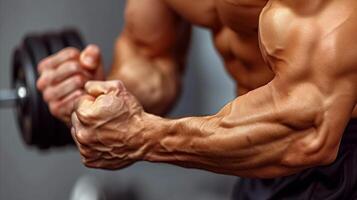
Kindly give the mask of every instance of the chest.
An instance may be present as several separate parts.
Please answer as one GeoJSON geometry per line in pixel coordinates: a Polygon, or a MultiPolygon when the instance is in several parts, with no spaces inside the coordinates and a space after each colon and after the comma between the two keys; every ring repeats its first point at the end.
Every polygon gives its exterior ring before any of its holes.
{"type": "Polygon", "coordinates": [[[222,27],[222,26],[227,27],[235,31],[241,31],[250,28],[256,29],[258,25],[259,14],[267,2],[269,0],[193,0],[164,0],[173,10],[185,19],[193,24],[209,28],[222,27]]]}

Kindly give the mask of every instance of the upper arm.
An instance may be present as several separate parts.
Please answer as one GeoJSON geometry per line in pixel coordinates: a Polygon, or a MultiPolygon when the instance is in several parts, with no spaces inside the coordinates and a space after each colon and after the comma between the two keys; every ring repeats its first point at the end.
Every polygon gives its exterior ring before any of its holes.
{"type": "Polygon", "coordinates": [[[122,36],[130,40],[140,53],[150,58],[161,57],[168,56],[179,60],[184,58],[187,52],[190,35],[190,25],[187,23],[178,16],[161,0],[148,0],[142,1],[132,0],[128,0],[125,12],[125,27],[122,36]]]}
{"type": "Polygon", "coordinates": [[[176,15],[165,3],[163,0],[146,0],[142,1],[134,0],[127,0],[125,11],[125,24],[122,32],[115,43],[114,52],[114,56],[111,70],[107,79],[119,79],[123,81],[130,92],[135,95],[144,107],[146,111],[157,114],[162,114],[170,109],[180,93],[182,73],[185,65],[187,51],[189,45],[191,28],[189,24],[176,15]],[[145,84],[142,84],[144,79],[145,84]]]}
{"type": "MultiPolygon", "coordinates": [[[[337,152],[338,148],[345,126],[349,120],[357,99],[357,40],[354,36],[357,30],[357,15],[354,11],[357,7],[357,3],[351,0],[339,1],[321,1],[325,6],[315,4],[316,8],[307,5],[306,8],[301,5],[288,0],[271,0],[261,14],[260,19],[260,40],[263,57],[275,73],[275,77],[269,85],[271,98],[274,102],[274,112],[281,114],[275,119],[292,129],[300,130],[309,129],[315,130],[300,139],[290,147],[290,152],[296,152],[304,147],[318,158],[332,158],[327,161],[332,161],[337,152]]],[[[286,156],[286,161],[290,160],[291,156],[286,156]]]]}

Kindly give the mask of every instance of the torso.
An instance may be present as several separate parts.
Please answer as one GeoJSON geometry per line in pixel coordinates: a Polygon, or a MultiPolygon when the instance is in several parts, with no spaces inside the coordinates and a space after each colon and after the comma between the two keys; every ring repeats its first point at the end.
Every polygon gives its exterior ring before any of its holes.
{"type": "MultiPolygon", "coordinates": [[[[268,2],[268,0],[181,0],[164,0],[173,10],[185,19],[193,24],[209,28],[212,32],[214,44],[224,61],[226,69],[237,82],[237,94],[241,95],[265,84],[272,80],[274,75],[270,68],[264,62],[259,46],[258,32],[259,16],[263,8],[268,2]]],[[[354,117],[357,117],[357,106],[354,111],[354,117]]]]}

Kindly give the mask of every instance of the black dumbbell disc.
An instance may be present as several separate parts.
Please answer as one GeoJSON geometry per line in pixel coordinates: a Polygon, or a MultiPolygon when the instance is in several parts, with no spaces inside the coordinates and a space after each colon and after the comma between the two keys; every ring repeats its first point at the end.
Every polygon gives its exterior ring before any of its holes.
{"type": "Polygon", "coordinates": [[[16,109],[16,113],[18,124],[21,130],[22,135],[24,139],[27,144],[32,145],[37,143],[39,138],[37,134],[39,130],[39,123],[38,109],[39,109],[37,92],[36,88],[32,87],[28,87],[32,84],[36,82],[36,72],[33,67],[30,56],[26,50],[25,46],[21,46],[16,49],[12,59],[13,68],[12,77],[12,86],[15,90],[19,87],[25,87],[27,90],[27,98],[23,100],[18,100],[16,109]]]}
{"type": "Polygon", "coordinates": [[[53,146],[61,146],[74,143],[69,130],[65,125],[50,114],[47,104],[43,101],[42,94],[37,90],[36,83],[38,77],[37,66],[42,59],[48,56],[56,53],[66,47],[71,46],[79,49],[83,49],[83,43],[78,32],[74,30],[67,30],[59,32],[54,32],[38,35],[29,35],[25,37],[22,43],[15,51],[13,55],[12,87],[16,89],[20,87],[25,87],[27,90],[27,98],[17,100],[16,114],[23,138],[27,144],[36,146],[43,149],[53,146]]]}
{"type": "MultiPolygon", "coordinates": [[[[36,133],[39,139],[37,145],[41,148],[48,148],[51,139],[53,138],[54,132],[52,129],[53,128],[53,124],[52,120],[50,120],[52,116],[49,111],[47,104],[43,100],[42,94],[38,91],[36,86],[36,82],[32,85],[31,83],[30,87],[35,87],[37,92],[39,109],[38,111],[39,119],[40,124],[38,126],[40,130],[36,133]]],[[[45,58],[50,55],[49,51],[40,36],[36,35],[29,35],[24,39],[24,43],[28,52],[31,57],[31,59],[34,69],[36,72],[36,81],[40,75],[37,73],[37,67],[41,60],[45,58]]]]}
{"type": "Polygon", "coordinates": [[[82,38],[79,32],[73,29],[70,29],[62,31],[61,35],[64,42],[65,42],[66,46],[73,47],[78,48],[76,49],[83,50],[84,48],[84,43],[81,38],[82,38]]]}
{"type": "MultiPolygon", "coordinates": [[[[34,66],[36,68],[40,61],[50,55],[50,52],[48,51],[46,46],[40,36],[36,35],[28,35],[24,40],[25,45],[28,50],[35,65],[34,66]]],[[[36,73],[36,74],[38,78],[38,73],[36,73]]]]}
{"type": "Polygon", "coordinates": [[[42,38],[46,45],[50,53],[50,54],[54,54],[58,52],[64,48],[66,47],[63,40],[62,39],[60,34],[59,33],[52,32],[50,33],[44,34],[42,38]]]}

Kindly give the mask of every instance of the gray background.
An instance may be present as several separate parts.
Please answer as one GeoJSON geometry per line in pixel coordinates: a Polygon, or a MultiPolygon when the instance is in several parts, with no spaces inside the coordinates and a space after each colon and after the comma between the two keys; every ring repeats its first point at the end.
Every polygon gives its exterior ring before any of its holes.
{"type": "MultiPolygon", "coordinates": [[[[1,109],[0,114],[0,199],[13,200],[25,199],[36,200],[59,200],[68,199],[74,185],[79,177],[88,176],[99,185],[115,192],[134,185],[147,200],[154,199],[205,199],[228,199],[236,177],[224,176],[197,170],[190,170],[163,164],[138,163],[124,170],[111,172],[100,170],[85,169],[80,162],[79,156],[76,150],[72,148],[59,149],[43,152],[24,146],[20,139],[12,109],[1,109]]],[[[106,66],[110,64],[112,53],[113,41],[120,31],[123,24],[123,9],[126,1],[116,0],[97,1],[93,0],[63,0],[59,1],[39,0],[0,0],[0,88],[9,88],[10,66],[10,57],[14,46],[18,44],[25,33],[32,31],[40,31],[56,29],[66,26],[75,26],[81,30],[87,41],[98,44],[103,50],[106,66]]],[[[204,30],[195,28],[193,36],[192,46],[189,58],[188,69],[185,76],[185,83],[184,92],[171,116],[175,117],[191,115],[200,115],[214,113],[227,102],[234,98],[234,85],[221,66],[222,64],[212,47],[209,33],[204,30]]]]}

